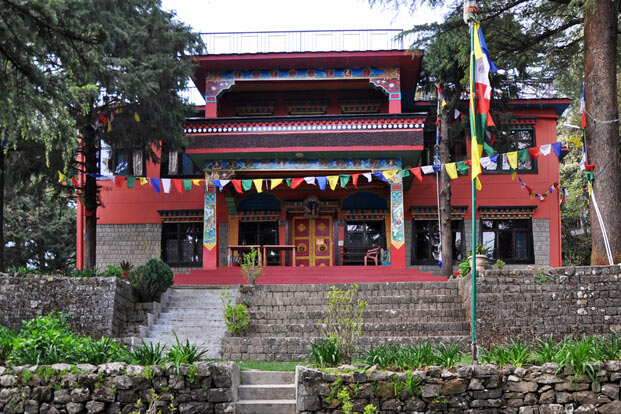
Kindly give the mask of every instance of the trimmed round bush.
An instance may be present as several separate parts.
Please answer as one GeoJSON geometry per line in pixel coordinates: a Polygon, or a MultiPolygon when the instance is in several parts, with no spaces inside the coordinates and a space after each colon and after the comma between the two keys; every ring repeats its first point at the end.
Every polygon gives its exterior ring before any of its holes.
{"type": "Polygon", "coordinates": [[[141,301],[146,302],[157,300],[161,294],[173,284],[173,273],[170,267],[165,263],[159,259],[148,259],[146,263],[138,267],[131,273],[130,282],[135,288],[141,301]]]}

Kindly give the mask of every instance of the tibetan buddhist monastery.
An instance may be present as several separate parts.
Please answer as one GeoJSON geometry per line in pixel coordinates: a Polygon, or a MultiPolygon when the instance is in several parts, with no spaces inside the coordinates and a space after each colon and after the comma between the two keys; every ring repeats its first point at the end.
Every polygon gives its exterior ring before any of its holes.
{"type": "MultiPolygon", "coordinates": [[[[193,268],[211,269],[235,266],[250,246],[257,246],[267,266],[364,266],[384,265],[392,269],[437,269],[439,234],[434,161],[435,119],[429,115],[436,100],[417,99],[417,84],[424,60],[422,52],[408,51],[394,39],[395,31],[350,31],[225,33],[203,35],[209,54],[196,57],[195,83],[204,100],[195,117],[187,119],[183,127],[190,140],[185,152],[161,152],[161,163],[145,162],[140,149],[109,148],[102,144],[101,163],[102,208],[98,209],[97,264],[99,268],[125,260],[138,264],[158,256],[181,273],[193,268]],[[114,176],[146,177],[135,181],[132,187],[115,185],[114,176]]],[[[477,210],[478,230],[491,258],[504,260],[508,265],[561,265],[561,246],[559,165],[556,123],[570,101],[555,99],[513,101],[503,137],[488,136],[488,144],[496,149],[497,156],[485,159],[477,210]],[[512,169],[515,150],[518,158],[512,169]]],[[[460,261],[470,248],[471,186],[468,169],[468,137],[456,138],[451,156],[459,176],[452,181],[452,217],[454,256],[460,261]]],[[[84,242],[78,237],[78,262],[84,242]]]]}

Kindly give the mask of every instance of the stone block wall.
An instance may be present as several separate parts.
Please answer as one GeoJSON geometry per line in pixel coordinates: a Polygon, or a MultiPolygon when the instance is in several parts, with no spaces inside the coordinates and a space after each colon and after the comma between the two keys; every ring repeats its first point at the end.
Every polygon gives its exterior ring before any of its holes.
{"type": "Polygon", "coordinates": [[[119,262],[124,260],[130,262],[136,266],[144,263],[151,258],[161,258],[161,224],[156,223],[154,224],[101,224],[97,226],[97,242],[96,246],[97,258],[96,265],[98,269],[104,269],[108,265],[118,265],[119,262]]]}
{"type": "Polygon", "coordinates": [[[140,303],[133,293],[133,288],[128,282],[113,278],[98,277],[94,278],[77,278],[53,276],[23,275],[16,276],[0,274],[0,309],[9,310],[0,312],[0,325],[19,329],[22,321],[31,319],[38,315],[45,315],[53,311],[59,311],[70,315],[69,321],[72,331],[97,337],[111,337],[115,338],[134,335],[137,331],[137,326],[146,324],[147,314],[152,312],[157,303],[140,303]]]}
{"type": "Polygon", "coordinates": [[[297,412],[305,414],[341,413],[342,404],[336,396],[339,390],[346,389],[353,404],[353,412],[363,412],[366,405],[373,404],[379,413],[389,413],[406,412],[410,413],[551,414],[588,413],[617,414],[621,412],[621,402],[619,398],[619,380],[621,376],[621,361],[611,361],[602,366],[597,375],[597,383],[585,376],[576,377],[566,369],[559,373],[557,364],[546,364],[540,367],[516,368],[509,366],[499,368],[494,365],[460,366],[447,370],[436,367],[428,367],[411,373],[417,384],[409,390],[405,385],[407,374],[382,371],[368,371],[356,370],[334,373],[298,367],[296,371],[297,395],[297,412]]]}
{"type": "Polygon", "coordinates": [[[59,364],[50,366],[5,368],[0,365],[0,412],[7,413],[115,413],[227,413],[234,413],[239,381],[239,367],[232,363],[218,363],[199,362],[191,366],[181,366],[178,373],[175,367],[169,365],[167,369],[159,366],[142,367],[120,363],[110,363],[97,366],[86,364],[75,365],[59,364]]]}
{"type": "Polygon", "coordinates": [[[550,242],[549,219],[532,219],[533,244],[535,260],[535,265],[550,266],[550,242]]]}
{"type": "Polygon", "coordinates": [[[226,267],[228,265],[227,261],[228,257],[228,243],[229,239],[228,230],[228,223],[219,223],[218,228],[218,265],[222,267],[226,267]]]}
{"type": "MultiPolygon", "coordinates": [[[[501,343],[511,338],[521,338],[529,340],[551,336],[560,339],[568,335],[583,335],[606,334],[612,331],[621,332],[621,285],[619,281],[621,270],[619,266],[548,268],[540,270],[487,270],[484,276],[477,278],[477,333],[479,344],[486,346],[501,343]]],[[[465,286],[471,283],[469,277],[460,282],[465,286]]]]}

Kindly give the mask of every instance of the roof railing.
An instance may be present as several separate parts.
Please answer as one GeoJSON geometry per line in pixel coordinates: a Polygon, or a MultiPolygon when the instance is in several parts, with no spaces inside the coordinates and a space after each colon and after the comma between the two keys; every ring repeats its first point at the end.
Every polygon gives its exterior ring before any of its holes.
{"type": "Polygon", "coordinates": [[[328,30],[292,31],[240,32],[200,33],[201,37],[206,46],[207,54],[245,54],[268,53],[317,52],[366,51],[404,50],[404,40],[399,35],[403,31],[398,29],[371,29],[369,30],[328,30]]]}

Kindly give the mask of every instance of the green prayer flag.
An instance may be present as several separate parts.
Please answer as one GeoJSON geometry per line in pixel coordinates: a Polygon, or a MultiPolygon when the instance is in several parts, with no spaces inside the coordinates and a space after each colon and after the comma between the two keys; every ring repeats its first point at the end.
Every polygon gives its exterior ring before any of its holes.
{"type": "Polygon", "coordinates": [[[192,180],[190,179],[183,179],[183,185],[186,192],[188,192],[191,190],[192,186],[192,180]]]}
{"type": "Polygon", "coordinates": [[[594,179],[594,173],[591,171],[585,171],[585,177],[588,182],[592,182],[594,179]]]}
{"type": "Polygon", "coordinates": [[[251,179],[249,180],[242,180],[242,187],[244,191],[248,191],[252,188],[253,182],[251,179]]]}
{"type": "Polygon", "coordinates": [[[410,171],[407,169],[404,170],[400,170],[399,172],[399,176],[400,174],[401,178],[403,178],[407,177],[411,175],[410,171]]]}
{"type": "Polygon", "coordinates": [[[488,143],[484,141],[483,146],[485,151],[488,155],[489,156],[495,155],[496,153],[496,152],[488,143]]]}
{"type": "Polygon", "coordinates": [[[288,187],[291,187],[292,178],[286,178],[285,181],[288,187]]]}
{"type": "Polygon", "coordinates": [[[458,170],[461,175],[466,175],[469,169],[469,167],[466,163],[465,161],[460,161],[456,163],[456,165],[458,170]]]}
{"type": "Polygon", "coordinates": [[[127,176],[127,188],[133,188],[136,178],[135,176],[127,176]]]}
{"type": "Polygon", "coordinates": [[[524,163],[527,161],[528,153],[528,149],[518,150],[518,159],[520,163],[524,163]]]}
{"type": "Polygon", "coordinates": [[[340,182],[341,187],[345,188],[350,179],[350,175],[343,174],[339,176],[340,182]]]}

